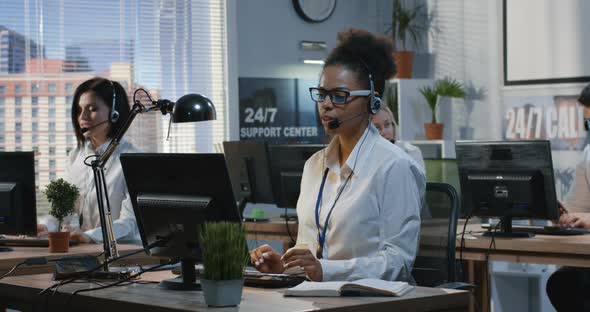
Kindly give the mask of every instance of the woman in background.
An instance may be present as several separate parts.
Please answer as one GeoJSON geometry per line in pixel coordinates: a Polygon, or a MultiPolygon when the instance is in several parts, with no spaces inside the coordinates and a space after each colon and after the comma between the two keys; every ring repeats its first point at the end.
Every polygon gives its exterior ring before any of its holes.
{"type": "Polygon", "coordinates": [[[407,153],[420,165],[422,169],[426,169],[425,168],[424,160],[421,152],[419,148],[407,142],[398,140],[395,139],[396,135],[397,125],[394,117],[392,112],[386,104],[385,102],[379,112],[372,117],[372,122],[379,132],[381,136],[395,144],[407,153]]]}
{"type": "Polygon", "coordinates": [[[266,244],[250,252],[251,262],[260,272],[281,273],[287,268],[301,267],[312,281],[349,280],[364,278],[412,281],[411,272],[418,244],[420,221],[419,213],[425,189],[425,178],[423,172],[406,153],[380,136],[369,120],[370,116],[378,111],[386,79],[394,75],[395,69],[392,58],[393,47],[390,39],[375,36],[363,30],[352,29],[339,34],[339,43],[326,59],[318,86],[310,89],[312,99],[316,102],[320,118],[326,133],[333,136],[331,143],[324,149],[314,154],[305,164],[297,207],[299,223],[297,246],[281,255],[266,244]]]}
{"type": "MultiPolygon", "coordinates": [[[[80,195],[76,203],[75,212],[69,220],[65,220],[65,228],[71,232],[71,239],[84,243],[102,242],[102,233],[92,168],[84,164],[87,156],[103,154],[112,139],[118,132],[129,115],[130,109],[128,98],[124,88],[117,82],[103,78],[95,77],[80,84],[76,90],[73,99],[71,116],[73,127],[77,140],[77,148],[70,153],[66,167],[66,180],[80,188],[80,195]]],[[[119,159],[120,154],[125,153],[139,152],[139,150],[126,140],[122,140],[120,144],[107,162],[104,171],[113,221],[114,234],[117,239],[139,241],[139,237],[135,217],[119,159]]],[[[38,226],[38,235],[42,236],[49,232],[57,231],[57,220],[49,215],[41,220],[38,226]]]]}

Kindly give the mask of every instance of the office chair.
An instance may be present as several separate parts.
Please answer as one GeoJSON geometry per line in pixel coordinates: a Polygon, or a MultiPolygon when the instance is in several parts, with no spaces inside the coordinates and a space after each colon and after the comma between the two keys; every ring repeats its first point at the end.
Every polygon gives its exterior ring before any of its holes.
{"type": "Polygon", "coordinates": [[[419,248],[412,273],[419,286],[459,289],[472,289],[474,285],[458,282],[456,274],[458,264],[455,259],[455,248],[457,221],[459,212],[460,200],[454,187],[449,184],[434,182],[427,182],[426,186],[425,203],[421,213],[421,239],[419,248]]]}

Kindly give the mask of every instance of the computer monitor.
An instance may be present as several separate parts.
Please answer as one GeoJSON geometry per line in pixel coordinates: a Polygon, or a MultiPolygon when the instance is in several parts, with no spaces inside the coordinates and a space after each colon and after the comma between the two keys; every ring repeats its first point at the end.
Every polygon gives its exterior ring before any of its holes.
{"type": "Polygon", "coordinates": [[[278,207],[289,208],[296,208],[297,201],[299,197],[302,175],[305,163],[313,154],[326,147],[325,145],[317,144],[281,144],[279,145],[269,145],[269,152],[270,158],[272,183],[275,201],[278,207]]]}
{"type": "Polygon", "coordinates": [[[34,166],[34,152],[0,152],[0,234],[17,235],[36,235],[37,230],[35,177],[34,166]]]}
{"type": "Polygon", "coordinates": [[[263,141],[227,141],[223,143],[225,157],[234,194],[239,203],[238,206],[242,214],[246,203],[260,203],[275,204],[274,195],[272,190],[269,159],[267,143],[263,141]]]}
{"type": "Polygon", "coordinates": [[[159,240],[165,240],[165,243],[148,251],[151,256],[168,259],[181,259],[182,271],[182,280],[178,279],[164,281],[161,286],[168,289],[199,290],[200,286],[196,281],[195,263],[201,260],[201,251],[199,241],[200,225],[207,221],[223,221],[240,222],[241,218],[234,198],[223,154],[181,154],[136,153],[121,155],[120,159],[128,188],[144,249],[159,240]]]}
{"type": "Polygon", "coordinates": [[[492,234],[497,236],[522,237],[531,236],[530,233],[512,233],[512,218],[532,218],[553,220],[558,219],[559,213],[554,181],[550,142],[538,140],[534,141],[457,141],[456,146],[456,151],[462,196],[462,203],[463,209],[467,215],[486,217],[501,217],[501,232],[492,234]]]}

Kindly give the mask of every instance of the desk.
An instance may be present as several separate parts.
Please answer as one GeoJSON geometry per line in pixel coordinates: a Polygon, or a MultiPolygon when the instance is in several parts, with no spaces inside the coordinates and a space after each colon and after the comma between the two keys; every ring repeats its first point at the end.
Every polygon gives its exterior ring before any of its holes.
{"type": "MultiPolygon", "coordinates": [[[[495,248],[490,249],[491,238],[486,237],[476,234],[465,234],[465,245],[462,252],[463,258],[466,262],[467,280],[471,283],[481,286],[476,289],[476,297],[483,303],[482,312],[490,311],[490,293],[489,282],[488,261],[503,261],[519,263],[529,263],[563,265],[582,267],[590,267],[590,235],[565,236],[543,235],[538,235],[532,238],[495,238],[495,248]]],[[[285,243],[290,240],[286,232],[284,222],[272,221],[264,224],[265,234],[285,243]]],[[[430,233],[428,228],[424,228],[421,233],[421,250],[428,247],[430,241],[435,246],[439,246],[440,237],[429,234],[442,232],[435,227],[430,233]]],[[[468,224],[466,233],[471,232],[475,233],[484,231],[479,224],[468,224]]],[[[456,257],[459,257],[461,238],[458,234],[456,242],[456,257]]],[[[255,228],[262,228],[262,224],[252,225],[246,223],[246,228],[249,233],[255,228]]],[[[459,220],[456,233],[462,233],[464,220],[459,220]]],[[[296,224],[291,225],[292,232],[296,233],[296,224]]]]}
{"type": "MultiPolygon", "coordinates": [[[[420,287],[400,298],[390,297],[337,297],[333,298],[309,297],[282,297],[282,290],[264,289],[245,287],[241,303],[238,307],[208,309],[204,302],[202,291],[175,291],[158,289],[156,284],[137,284],[81,293],[72,298],[66,310],[63,305],[74,290],[96,286],[86,283],[72,284],[60,287],[58,295],[43,297],[36,295],[40,290],[54,284],[49,279],[50,275],[42,275],[10,277],[0,281],[0,300],[8,300],[15,303],[17,308],[25,308],[33,304],[34,309],[55,310],[114,311],[139,311],[143,312],[154,311],[232,311],[251,312],[270,311],[308,311],[312,310],[331,311],[467,311],[469,292],[420,287]]],[[[174,276],[168,271],[146,273],[143,280],[159,281],[174,276]]]]}
{"type": "MultiPolygon", "coordinates": [[[[490,248],[491,239],[477,234],[472,235],[466,234],[463,252],[463,258],[467,263],[467,275],[470,282],[481,285],[476,296],[481,298],[482,302],[487,302],[482,307],[482,312],[490,311],[490,298],[488,261],[502,261],[518,263],[528,263],[562,265],[582,267],[590,267],[590,235],[563,236],[549,235],[537,235],[532,238],[495,238],[495,247],[490,248]]],[[[478,224],[468,224],[467,232],[481,232],[483,228],[478,224]]],[[[460,236],[457,236],[457,259],[459,256],[460,236]]],[[[458,228],[458,232],[462,232],[462,226],[458,228]]]]}
{"type": "MultiPolygon", "coordinates": [[[[28,258],[37,257],[45,257],[48,259],[55,259],[68,256],[93,255],[99,255],[103,250],[102,244],[82,244],[70,247],[69,253],[50,253],[47,247],[12,247],[14,251],[0,252],[0,275],[5,273],[17,264],[28,258]]],[[[13,273],[15,275],[26,275],[46,273],[50,273],[54,271],[55,265],[52,261],[44,265],[22,266],[13,273]]],[[[159,260],[149,257],[144,253],[140,253],[115,263],[120,265],[135,264],[156,264],[159,260]]],[[[134,245],[117,245],[120,255],[124,255],[143,248],[142,246],[134,245]]]]}

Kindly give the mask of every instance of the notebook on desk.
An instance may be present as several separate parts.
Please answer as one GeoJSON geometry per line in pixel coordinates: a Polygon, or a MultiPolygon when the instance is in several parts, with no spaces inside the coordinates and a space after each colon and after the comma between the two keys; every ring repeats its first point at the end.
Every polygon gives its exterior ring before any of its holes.
{"type": "Polygon", "coordinates": [[[326,282],[314,282],[306,281],[295,287],[287,289],[284,295],[289,296],[322,297],[347,296],[402,296],[415,288],[406,282],[396,281],[388,281],[377,279],[366,278],[351,282],[340,281],[326,282]]]}
{"type": "MultiPolygon", "coordinates": [[[[48,238],[30,237],[26,237],[22,238],[18,237],[0,237],[0,246],[19,247],[49,247],[49,242],[48,238]]],[[[76,241],[70,240],[69,245],[74,246],[80,244],[76,241]]]]}

